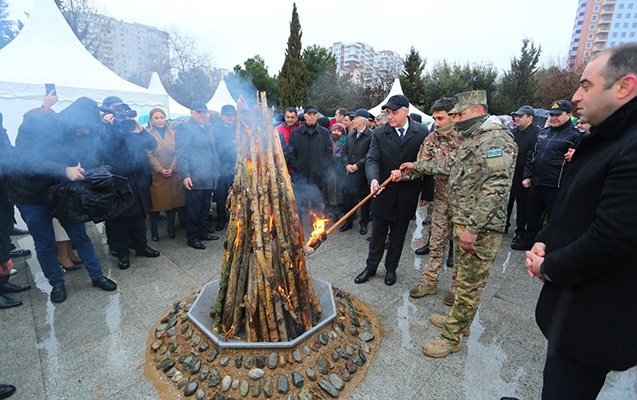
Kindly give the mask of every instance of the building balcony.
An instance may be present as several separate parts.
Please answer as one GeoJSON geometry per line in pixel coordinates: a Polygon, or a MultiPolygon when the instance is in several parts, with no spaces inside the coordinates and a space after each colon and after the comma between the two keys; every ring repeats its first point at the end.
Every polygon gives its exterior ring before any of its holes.
{"type": "Polygon", "coordinates": [[[600,24],[596,30],[595,32],[598,34],[601,33],[606,32],[606,33],[610,31],[610,24],[600,24]]]}

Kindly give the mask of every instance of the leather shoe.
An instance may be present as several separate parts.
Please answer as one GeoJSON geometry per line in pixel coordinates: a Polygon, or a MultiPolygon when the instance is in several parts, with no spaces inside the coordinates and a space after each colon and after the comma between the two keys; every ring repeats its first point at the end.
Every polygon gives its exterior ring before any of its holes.
{"type": "Polygon", "coordinates": [[[117,256],[118,258],[118,265],[119,269],[124,270],[128,269],[130,267],[130,263],[129,256],[127,255],[120,255],[122,256],[117,256]]]}
{"type": "Polygon", "coordinates": [[[357,276],[356,277],[354,281],[356,284],[360,284],[364,283],[370,279],[368,278],[370,278],[376,275],[376,273],[366,268],[357,276]]]}
{"type": "Polygon", "coordinates": [[[67,297],[67,296],[64,284],[60,285],[53,286],[50,296],[51,301],[55,303],[61,303],[65,301],[67,297]]]}
{"type": "Polygon", "coordinates": [[[138,250],[135,251],[137,256],[141,256],[151,258],[159,257],[160,256],[160,252],[148,246],[145,247],[145,248],[138,250]]]}
{"type": "Polygon", "coordinates": [[[104,276],[103,276],[98,279],[92,281],[92,286],[94,287],[98,287],[105,291],[113,291],[117,289],[117,284],[112,280],[104,276]]]}
{"type": "Polygon", "coordinates": [[[207,234],[206,236],[200,238],[200,241],[211,241],[218,240],[219,238],[219,236],[211,234],[207,234]]]}
{"type": "Polygon", "coordinates": [[[366,235],[368,231],[367,226],[366,224],[361,224],[360,227],[359,233],[362,235],[366,235]]]}
{"type": "Polygon", "coordinates": [[[8,384],[0,384],[0,399],[4,399],[9,397],[14,394],[16,390],[15,386],[8,384]]]}
{"type": "Polygon", "coordinates": [[[395,284],[396,282],[396,273],[393,271],[387,271],[384,279],[384,283],[389,286],[391,286],[395,284]]]}
{"type": "Polygon", "coordinates": [[[0,286],[0,293],[17,293],[25,291],[30,289],[32,287],[29,285],[18,285],[7,282],[2,286],[0,286]]]}
{"type": "Polygon", "coordinates": [[[17,226],[13,226],[9,233],[10,236],[18,236],[27,235],[31,233],[27,230],[25,230],[15,227],[17,226]]]}
{"type": "Polygon", "coordinates": [[[195,249],[200,249],[198,250],[206,249],[206,246],[200,241],[196,241],[194,242],[189,242],[187,243],[189,247],[191,247],[195,249]]]}
{"type": "Polygon", "coordinates": [[[31,251],[27,249],[16,249],[18,248],[11,250],[9,253],[11,258],[25,257],[31,255],[31,251]]]}
{"type": "Polygon", "coordinates": [[[425,255],[429,254],[430,251],[429,246],[430,245],[426,244],[425,245],[415,250],[415,254],[418,255],[425,255]]]}
{"type": "Polygon", "coordinates": [[[353,223],[349,221],[347,221],[339,228],[339,232],[344,232],[349,230],[353,228],[353,223]]]}
{"type": "Polygon", "coordinates": [[[533,242],[529,240],[525,239],[521,239],[521,240],[514,242],[512,242],[511,247],[514,250],[529,250],[533,247],[533,242]]]}
{"type": "Polygon", "coordinates": [[[3,295],[0,295],[0,309],[7,309],[19,306],[23,304],[22,301],[18,300],[12,299],[3,295]]]}

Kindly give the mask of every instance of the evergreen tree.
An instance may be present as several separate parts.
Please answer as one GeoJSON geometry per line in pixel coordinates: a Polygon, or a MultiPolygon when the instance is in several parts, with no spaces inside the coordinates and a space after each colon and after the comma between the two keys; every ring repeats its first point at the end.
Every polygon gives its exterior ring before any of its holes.
{"type": "Polygon", "coordinates": [[[424,87],[423,72],[427,61],[422,59],[419,53],[412,47],[405,60],[404,68],[400,76],[400,80],[401,86],[405,95],[412,103],[418,107],[422,105],[424,98],[424,87]]]}
{"type": "Polygon", "coordinates": [[[6,0],[0,0],[0,48],[2,48],[12,40],[17,34],[16,28],[16,24],[14,21],[7,19],[9,18],[8,11],[8,5],[6,0]]]}
{"type": "Polygon", "coordinates": [[[240,64],[235,66],[232,73],[228,74],[225,79],[231,94],[236,98],[240,95],[244,97],[251,106],[256,91],[265,91],[267,95],[268,103],[272,105],[276,105],[278,96],[278,83],[276,77],[271,77],[268,72],[265,62],[259,54],[246,60],[243,67],[240,64]]]}
{"type": "Polygon", "coordinates": [[[519,57],[514,57],[511,62],[511,69],[505,73],[500,84],[500,89],[496,105],[497,109],[503,113],[508,113],[516,109],[522,105],[534,105],[538,100],[536,95],[537,81],[536,75],[538,70],[538,64],[541,52],[541,46],[536,48],[532,40],[524,38],[522,42],[521,52],[519,57]]]}
{"type": "Polygon", "coordinates": [[[302,35],[300,23],[295,2],[293,4],[292,18],[290,24],[290,35],[288,39],[285,60],[278,78],[280,93],[279,104],[283,107],[290,107],[303,106],[307,100],[308,96],[308,74],[306,65],[301,56],[302,45],[301,40],[302,35]]]}

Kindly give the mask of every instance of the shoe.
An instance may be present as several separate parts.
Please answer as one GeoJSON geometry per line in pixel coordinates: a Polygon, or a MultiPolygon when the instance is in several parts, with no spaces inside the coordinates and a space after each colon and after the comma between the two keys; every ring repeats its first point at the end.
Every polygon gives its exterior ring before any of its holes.
{"type": "Polygon", "coordinates": [[[18,273],[18,271],[14,268],[12,268],[10,272],[10,276],[12,276],[18,273]]]}
{"type": "Polygon", "coordinates": [[[68,272],[75,271],[81,269],[81,266],[74,264],[73,265],[68,267],[62,264],[60,264],[60,266],[64,271],[68,272]]]}
{"type": "Polygon", "coordinates": [[[13,226],[11,230],[9,232],[9,236],[21,236],[30,234],[31,233],[27,230],[25,230],[15,227],[17,226],[13,226]]]}
{"type": "Polygon", "coordinates": [[[429,284],[426,282],[420,282],[417,286],[413,287],[409,292],[410,297],[415,298],[419,298],[423,297],[427,295],[433,295],[437,294],[437,286],[429,284]]]}
{"type": "Polygon", "coordinates": [[[206,246],[200,241],[196,241],[194,242],[189,242],[187,243],[189,247],[191,247],[195,249],[200,249],[198,250],[206,249],[206,246]]]}
{"type": "Polygon", "coordinates": [[[353,223],[349,221],[347,221],[339,228],[339,232],[345,232],[353,228],[353,223]]]}
{"type": "Polygon", "coordinates": [[[384,279],[384,283],[388,286],[391,286],[395,284],[396,282],[396,273],[393,271],[387,271],[384,279]]]}
{"type": "Polygon", "coordinates": [[[117,284],[112,280],[104,276],[103,276],[98,279],[92,281],[92,286],[94,287],[98,287],[105,291],[113,291],[117,289],[117,284]]]}
{"type": "Polygon", "coordinates": [[[154,230],[151,229],[151,240],[156,242],[160,240],[158,233],[158,231],[156,229],[154,230]]]}
{"type": "Polygon", "coordinates": [[[226,224],[225,220],[222,220],[218,221],[215,227],[215,231],[222,231],[225,227],[226,224]]]}
{"type": "Polygon", "coordinates": [[[138,250],[135,251],[136,255],[142,257],[154,258],[160,256],[160,252],[148,246],[147,246],[142,249],[138,250]]]}
{"type": "Polygon", "coordinates": [[[452,306],[455,300],[455,294],[456,294],[455,290],[449,290],[446,294],[444,298],[443,303],[447,306],[452,306]]]}
{"type": "MultiPolygon", "coordinates": [[[[435,326],[439,328],[444,329],[445,321],[446,323],[447,316],[440,314],[431,314],[429,318],[431,323],[435,326]]],[[[470,326],[468,326],[460,333],[465,337],[466,337],[470,336],[470,326]]]]}
{"type": "Polygon", "coordinates": [[[448,268],[452,268],[454,267],[454,263],[452,255],[451,257],[448,257],[446,261],[446,265],[448,268]]]}
{"type": "Polygon", "coordinates": [[[12,299],[3,295],[0,295],[0,309],[7,309],[17,307],[23,304],[22,301],[18,300],[12,299]]]}
{"type": "Polygon", "coordinates": [[[53,286],[52,290],[50,294],[50,298],[53,303],[61,303],[65,301],[67,297],[67,296],[64,284],[60,285],[53,286]]]}
{"type": "Polygon", "coordinates": [[[425,255],[429,254],[430,250],[429,248],[429,244],[426,244],[421,247],[415,250],[415,254],[418,255],[425,255]]]}
{"type": "Polygon", "coordinates": [[[117,257],[118,259],[118,264],[117,264],[120,270],[125,270],[129,268],[130,267],[130,263],[129,256],[127,255],[122,255],[117,257]]]}
{"type": "Polygon", "coordinates": [[[219,236],[211,234],[207,234],[206,236],[200,238],[200,241],[211,241],[218,240],[219,238],[219,236]]]}
{"type": "Polygon", "coordinates": [[[118,255],[117,251],[111,248],[109,248],[109,253],[113,256],[117,257],[118,255]]]}
{"type": "Polygon", "coordinates": [[[9,254],[10,254],[10,258],[14,258],[25,257],[31,255],[31,251],[27,249],[16,249],[18,248],[15,249],[10,251],[9,254]]]}
{"type": "Polygon", "coordinates": [[[16,390],[15,386],[8,384],[0,384],[0,399],[4,399],[9,397],[13,395],[16,391],[16,390]]]}
{"type": "Polygon", "coordinates": [[[357,284],[361,284],[366,282],[372,277],[376,275],[376,273],[366,268],[355,278],[354,282],[357,284]]]}
{"type": "Polygon", "coordinates": [[[360,227],[359,231],[360,235],[366,235],[368,233],[367,224],[360,224],[360,227]]]}
{"type": "Polygon", "coordinates": [[[516,233],[513,238],[512,241],[512,243],[521,242],[519,241],[523,240],[523,236],[520,234],[516,233]]]}
{"type": "Polygon", "coordinates": [[[25,285],[20,285],[7,282],[2,286],[0,286],[0,293],[17,293],[25,291],[31,289],[31,286],[27,284],[25,285]]]}
{"type": "Polygon", "coordinates": [[[517,242],[512,242],[511,247],[514,250],[529,250],[531,249],[533,244],[532,241],[526,240],[527,239],[523,239],[517,242]]]}
{"type": "Polygon", "coordinates": [[[455,342],[445,338],[442,335],[430,340],[424,344],[421,350],[424,355],[435,358],[442,358],[446,356],[451,353],[460,351],[462,347],[460,342],[455,342]]]}

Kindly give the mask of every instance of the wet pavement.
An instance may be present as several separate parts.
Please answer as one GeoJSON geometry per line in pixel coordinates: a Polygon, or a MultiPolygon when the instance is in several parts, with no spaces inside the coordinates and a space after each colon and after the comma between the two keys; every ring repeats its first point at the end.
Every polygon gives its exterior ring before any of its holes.
{"type": "MultiPolygon", "coordinates": [[[[10,296],[24,301],[24,306],[0,311],[0,341],[4,346],[0,366],[0,382],[17,385],[18,391],[11,399],[153,399],[159,397],[154,385],[144,377],[143,370],[147,333],[173,303],[205,283],[219,278],[223,241],[209,242],[206,251],[195,250],[186,246],[183,229],[173,241],[161,229],[162,241],[150,244],[163,254],[157,259],[131,257],[131,269],[122,271],[117,268],[116,259],[108,254],[102,226],[91,226],[89,230],[106,274],[118,282],[119,288],[116,292],[105,292],[92,287],[85,269],[65,273],[68,298],[62,305],[49,302],[49,287],[34,256],[15,260],[18,273],[10,279],[15,283],[30,283],[33,288],[28,292],[10,296]]],[[[367,378],[352,392],[351,399],[498,399],[505,395],[529,400],[539,398],[546,342],[535,324],[533,313],[540,287],[539,282],[529,279],[523,265],[523,252],[510,250],[511,235],[506,235],[484,292],[480,309],[461,351],[442,359],[431,359],[421,355],[420,348],[425,341],[441,332],[428,321],[428,314],[448,312],[442,301],[450,282],[451,269],[445,268],[441,275],[438,295],[417,299],[409,298],[408,290],[418,282],[426,257],[415,256],[412,250],[422,243],[421,215],[408,232],[396,285],[389,287],[383,284],[384,270],[381,263],[378,275],[362,286],[354,284],[353,279],[364,267],[368,242],[354,229],[344,233],[334,232],[308,261],[311,274],[353,294],[368,303],[378,315],[384,329],[381,350],[371,363],[367,378]]],[[[637,368],[625,372],[610,374],[599,399],[633,399],[637,391],[637,368]]],[[[19,247],[34,250],[31,236],[13,238],[19,247]]]]}

